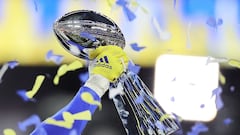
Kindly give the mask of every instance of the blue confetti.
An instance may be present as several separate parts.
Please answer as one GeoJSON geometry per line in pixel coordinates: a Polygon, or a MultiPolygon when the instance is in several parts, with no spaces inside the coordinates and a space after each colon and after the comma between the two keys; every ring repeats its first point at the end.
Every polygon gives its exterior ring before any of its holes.
{"type": "Polygon", "coordinates": [[[40,116],[33,114],[35,115],[30,116],[30,117],[23,121],[18,123],[18,126],[20,130],[25,132],[27,129],[27,127],[34,125],[36,128],[39,124],[40,126],[41,121],[39,117],[40,116]]]}
{"type": "Polygon", "coordinates": [[[11,69],[12,69],[19,65],[20,64],[16,61],[10,61],[9,60],[8,65],[10,68],[11,69]]]}
{"type": "Polygon", "coordinates": [[[38,10],[38,6],[36,0],[33,0],[34,5],[36,13],[38,10]]]}
{"type": "Polygon", "coordinates": [[[131,45],[130,43],[131,48],[136,51],[140,51],[146,47],[142,47],[140,46],[136,43],[132,43],[131,45]]]}
{"type": "Polygon", "coordinates": [[[156,121],[155,124],[155,126],[159,129],[163,131],[164,129],[165,131],[165,127],[160,121],[156,121]]]}
{"type": "Polygon", "coordinates": [[[234,121],[230,118],[227,118],[226,119],[225,118],[223,122],[225,125],[229,125],[234,121]]]}
{"type": "Polygon", "coordinates": [[[129,3],[124,0],[117,0],[116,3],[117,5],[122,6],[122,8],[124,12],[127,16],[129,21],[131,21],[135,19],[136,17],[136,16],[127,6],[129,3]]]}
{"type": "Polygon", "coordinates": [[[34,102],[37,101],[33,98],[31,98],[27,97],[26,92],[26,90],[24,89],[19,90],[17,91],[17,95],[18,95],[26,102],[30,101],[34,102]]]}
{"type": "Polygon", "coordinates": [[[139,95],[135,100],[136,105],[137,104],[139,104],[143,103],[144,99],[142,95],[139,95]]]}
{"type": "Polygon", "coordinates": [[[213,17],[209,17],[206,23],[207,25],[213,28],[217,28],[219,26],[223,24],[223,20],[221,18],[217,19],[213,17]]]}
{"type": "Polygon", "coordinates": [[[224,104],[221,97],[222,90],[221,87],[219,87],[215,89],[212,91],[212,96],[216,95],[216,100],[215,101],[217,109],[220,110],[224,105],[224,104]]]}
{"type": "Polygon", "coordinates": [[[140,66],[136,65],[129,61],[128,66],[128,70],[136,74],[138,74],[141,68],[140,66]]]}
{"type": "Polygon", "coordinates": [[[89,73],[87,72],[83,73],[80,73],[78,77],[81,82],[85,83],[89,77],[89,73]]]}
{"type": "Polygon", "coordinates": [[[85,39],[90,39],[92,41],[96,41],[96,37],[95,37],[89,33],[85,32],[81,32],[80,35],[82,37],[87,38],[85,39]]]}
{"type": "Polygon", "coordinates": [[[196,122],[198,123],[194,123],[196,124],[192,126],[191,131],[192,132],[187,132],[187,135],[198,135],[202,132],[207,132],[209,130],[207,126],[204,124],[200,122],[196,122]]]}
{"type": "Polygon", "coordinates": [[[49,50],[46,55],[46,60],[48,61],[52,61],[56,64],[58,65],[62,63],[61,62],[63,61],[63,56],[61,55],[57,55],[53,54],[53,51],[51,50],[49,50]]]}
{"type": "Polygon", "coordinates": [[[177,0],[174,0],[173,4],[174,2],[174,10],[176,8],[177,0]]]}
{"type": "Polygon", "coordinates": [[[231,86],[230,89],[231,92],[234,92],[235,91],[235,87],[233,86],[231,86]]]}
{"type": "Polygon", "coordinates": [[[173,102],[175,101],[175,100],[174,96],[173,96],[169,99],[173,102]]]}

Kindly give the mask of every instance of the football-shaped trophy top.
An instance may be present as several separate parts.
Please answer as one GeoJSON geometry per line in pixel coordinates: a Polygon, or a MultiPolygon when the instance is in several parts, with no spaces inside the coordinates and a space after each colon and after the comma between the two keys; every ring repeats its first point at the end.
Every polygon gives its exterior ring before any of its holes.
{"type": "Polygon", "coordinates": [[[89,49],[94,49],[98,47],[99,46],[111,45],[115,45],[119,46],[122,48],[126,47],[125,46],[125,39],[123,34],[120,29],[117,25],[116,23],[106,16],[91,10],[76,10],[78,11],[74,11],[67,13],[54,22],[53,29],[55,34],[63,47],[69,51],[72,54],[80,58],[87,59],[89,59],[87,51],[89,49]]]}

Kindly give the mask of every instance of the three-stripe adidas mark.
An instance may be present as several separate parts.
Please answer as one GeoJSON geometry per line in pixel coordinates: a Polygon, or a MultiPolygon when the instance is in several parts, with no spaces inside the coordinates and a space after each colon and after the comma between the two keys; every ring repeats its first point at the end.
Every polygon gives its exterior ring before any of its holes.
{"type": "Polygon", "coordinates": [[[112,67],[109,63],[108,57],[106,56],[104,56],[102,57],[96,61],[95,66],[98,66],[107,68],[112,69],[112,67]]]}

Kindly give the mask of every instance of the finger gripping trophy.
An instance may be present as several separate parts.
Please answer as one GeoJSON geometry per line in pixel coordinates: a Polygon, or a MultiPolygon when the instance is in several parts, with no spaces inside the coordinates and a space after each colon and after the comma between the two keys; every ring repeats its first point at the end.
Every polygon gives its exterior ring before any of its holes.
{"type": "MultiPolygon", "coordinates": [[[[168,135],[174,133],[180,129],[176,119],[170,114],[166,114],[159,104],[154,98],[151,92],[138,75],[128,70],[128,66],[129,58],[125,56],[125,54],[121,53],[125,46],[125,39],[119,27],[110,19],[106,16],[89,10],[78,10],[67,13],[54,23],[54,33],[65,49],[75,56],[89,61],[89,70],[90,74],[100,74],[109,80],[109,85],[108,87],[109,91],[113,91],[117,89],[123,91],[123,93],[115,95],[112,99],[114,103],[125,130],[128,135],[168,135]],[[118,69],[121,72],[117,72],[115,76],[114,74],[109,75],[107,71],[118,69]],[[114,60],[122,62],[118,65],[111,64],[114,60]],[[119,59],[116,59],[116,54],[118,54],[119,59]],[[94,70],[90,68],[94,66],[94,70]]],[[[101,97],[105,91],[103,92],[96,92],[101,97]]]]}

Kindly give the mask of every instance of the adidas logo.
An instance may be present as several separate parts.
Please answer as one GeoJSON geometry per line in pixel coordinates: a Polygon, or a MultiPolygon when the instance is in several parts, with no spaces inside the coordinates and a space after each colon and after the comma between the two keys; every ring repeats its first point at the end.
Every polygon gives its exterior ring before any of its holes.
{"type": "Polygon", "coordinates": [[[105,56],[101,58],[96,61],[95,66],[98,66],[107,68],[112,69],[112,67],[113,66],[109,65],[109,61],[107,56],[105,56]]]}

